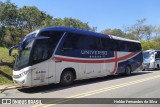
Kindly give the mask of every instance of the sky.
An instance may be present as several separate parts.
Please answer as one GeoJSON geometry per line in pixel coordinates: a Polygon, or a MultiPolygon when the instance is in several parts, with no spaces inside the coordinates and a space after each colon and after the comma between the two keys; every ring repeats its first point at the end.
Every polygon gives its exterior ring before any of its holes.
{"type": "MultiPolygon", "coordinates": [[[[130,26],[136,23],[136,21],[145,18],[147,19],[145,24],[149,24],[153,25],[158,26],[160,25],[160,0],[11,0],[12,3],[14,3],[20,8],[24,6],[35,6],[40,10],[45,12],[49,14],[55,18],[60,18],[69,17],[81,20],[83,22],[88,22],[89,26],[92,27],[97,27],[97,32],[99,32],[103,30],[108,28],[113,29],[115,28],[122,29],[126,26],[130,26]]],[[[7,0],[0,0],[4,2],[7,0]]]]}

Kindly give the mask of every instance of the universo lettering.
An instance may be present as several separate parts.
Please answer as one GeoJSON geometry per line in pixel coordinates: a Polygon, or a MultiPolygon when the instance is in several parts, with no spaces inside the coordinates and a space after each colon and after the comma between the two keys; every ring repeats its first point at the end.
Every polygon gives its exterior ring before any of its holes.
{"type": "Polygon", "coordinates": [[[107,55],[107,51],[99,51],[87,50],[81,50],[81,54],[92,55],[107,55]]]}

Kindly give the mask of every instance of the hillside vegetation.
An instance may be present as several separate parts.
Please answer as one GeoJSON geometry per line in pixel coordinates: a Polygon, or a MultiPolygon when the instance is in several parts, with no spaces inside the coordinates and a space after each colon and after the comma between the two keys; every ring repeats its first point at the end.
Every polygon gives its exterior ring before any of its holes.
{"type": "MultiPolygon", "coordinates": [[[[7,84],[11,84],[12,82],[13,81],[3,75],[2,76],[2,72],[3,72],[8,75],[11,76],[12,76],[12,70],[14,59],[14,57],[8,55],[8,49],[3,47],[0,47],[0,85],[7,84]]],[[[15,51],[14,52],[15,54],[15,51]]]]}

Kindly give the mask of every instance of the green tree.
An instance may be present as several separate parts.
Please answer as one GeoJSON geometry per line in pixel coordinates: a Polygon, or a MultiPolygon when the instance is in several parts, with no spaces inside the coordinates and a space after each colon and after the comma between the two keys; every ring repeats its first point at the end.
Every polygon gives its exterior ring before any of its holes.
{"type": "Polygon", "coordinates": [[[17,6],[13,3],[10,2],[10,0],[8,0],[5,2],[0,1],[0,40],[1,44],[0,45],[5,42],[5,44],[9,46],[10,45],[16,44],[20,42],[24,36],[25,35],[34,30],[42,27],[55,26],[66,26],[75,28],[88,30],[92,31],[96,31],[98,29],[95,27],[90,27],[87,22],[83,22],[77,19],[71,18],[66,18],[60,19],[62,18],[57,18],[53,19],[50,15],[45,13],[45,12],[39,10],[37,7],[33,6],[24,6],[21,8],[17,8],[17,6]]]}
{"type": "Polygon", "coordinates": [[[0,45],[4,45],[4,41],[5,31],[5,27],[3,26],[1,27],[0,28],[0,45]]]}
{"type": "Polygon", "coordinates": [[[53,22],[52,18],[54,18],[48,14],[44,13],[46,12],[41,12],[42,15],[44,19],[42,22],[42,25],[39,27],[47,27],[52,25],[52,20],[53,22]]]}
{"type": "Polygon", "coordinates": [[[160,37],[160,26],[156,26],[154,29],[154,32],[156,37],[160,37]]]}
{"type": "Polygon", "coordinates": [[[16,25],[17,16],[18,14],[17,10],[17,6],[13,3],[10,2],[10,0],[7,0],[7,1],[3,3],[4,2],[0,2],[0,25],[2,26],[6,26],[4,27],[8,26],[12,26],[16,25]]]}
{"type": "Polygon", "coordinates": [[[18,16],[17,6],[13,3],[10,2],[10,0],[7,0],[7,1],[3,3],[4,2],[0,2],[0,28],[1,28],[0,30],[1,34],[0,32],[1,37],[0,38],[2,44],[3,42],[3,45],[7,43],[7,42],[9,43],[10,41],[6,41],[7,39],[11,37],[15,38],[17,37],[13,36],[13,33],[10,33],[10,35],[7,34],[8,31],[11,32],[10,29],[17,26],[17,22],[18,18],[17,16],[18,16]]]}
{"type": "Polygon", "coordinates": [[[122,37],[126,37],[126,34],[120,29],[112,29],[114,30],[108,29],[106,29],[100,32],[103,34],[114,35],[115,36],[122,37]]]}
{"type": "Polygon", "coordinates": [[[153,39],[153,41],[155,45],[154,49],[160,50],[160,36],[155,36],[153,39]]]}
{"type": "Polygon", "coordinates": [[[152,39],[151,35],[153,34],[155,27],[154,27],[151,25],[145,25],[144,28],[144,39],[148,41],[152,39]]]}
{"type": "Polygon", "coordinates": [[[137,40],[141,41],[143,38],[145,34],[145,27],[144,22],[146,21],[145,17],[144,19],[137,20],[137,22],[133,25],[129,27],[127,27],[125,28],[127,32],[127,34],[130,34],[134,36],[133,38],[135,38],[137,40]]]}
{"type": "Polygon", "coordinates": [[[63,19],[59,18],[55,18],[52,23],[52,26],[66,26],[74,28],[83,29],[85,30],[96,31],[96,27],[93,27],[93,28],[88,25],[88,23],[83,22],[77,19],[69,18],[65,18],[63,19]]]}
{"type": "Polygon", "coordinates": [[[65,24],[63,20],[64,19],[59,18],[55,18],[54,20],[53,18],[52,25],[53,26],[65,26],[65,24]]]}
{"type": "Polygon", "coordinates": [[[81,22],[80,20],[71,18],[64,18],[64,20],[65,26],[74,27],[72,28],[77,28],[81,29],[90,30],[90,26],[89,28],[88,23],[81,22]]]}
{"type": "Polygon", "coordinates": [[[100,32],[103,34],[109,34],[112,35],[110,33],[113,31],[110,29],[105,29],[100,32]]]}
{"type": "Polygon", "coordinates": [[[30,32],[34,30],[35,29],[39,28],[39,26],[47,26],[48,24],[49,19],[52,19],[52,17],[41,11],[36,7],[34,6],[25,6],[19,9],[19,16],[25,29],[26,29],[30,32]]]}
{"type": "Polygon", "coordinates": [[[147,42],[143,41],[141,42],[142,46],[143,51],[144,50],[155,49],[155,43],[152,41],[145,41],[147,42]]]}

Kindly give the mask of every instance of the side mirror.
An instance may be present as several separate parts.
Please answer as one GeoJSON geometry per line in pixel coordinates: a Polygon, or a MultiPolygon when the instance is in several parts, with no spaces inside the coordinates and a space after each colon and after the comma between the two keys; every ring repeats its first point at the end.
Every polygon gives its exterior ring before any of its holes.
{"type": "Polygon", "coordinates": [[[12,46],[9,50],[9,56],[11,56],[12,50],[19,47],[19,45],[15,45],[17,46],[12,46]]]}

